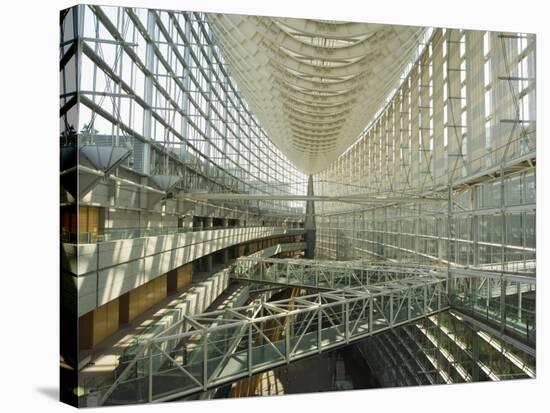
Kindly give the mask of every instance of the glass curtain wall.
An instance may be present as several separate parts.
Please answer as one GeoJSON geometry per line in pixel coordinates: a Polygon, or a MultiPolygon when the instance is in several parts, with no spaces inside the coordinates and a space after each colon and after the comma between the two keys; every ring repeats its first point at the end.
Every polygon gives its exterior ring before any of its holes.
{"type": "MultiPolygon", "coordinates": [[[[60,72],[62,77],[62,136],[68,135],[70,129],[80,145],[108,145],[129,147],[133,152],[123,165],[145,175],[175,175],[183,177],[179,188],[187,192],[226,192],[284,194],[305,194],[305,178],[272,143],[240,95],[214,40],[205,14],[196,12],[167,11],[120,7],[82,6],[72,9],[62,26],[61,53],[66,54],[68,45],[75,48],[65,69],[60,72]],[[67,107],[67,101],[77,96],[78,101],[67,107]],[[82,39],[75,47],[71,41],[76,37],[82,39]]],[[[255,208],[280,213],[302,213],[303,204],[286,201],[261,201],[253,203],[255,208]]]]}
{"type": "Polygon", "coordinates": [[[317,204],[317,257],[330,259],[362,259],[475,270],[475,277],[457,277],[452,284],[455,303],[520,334],[522,338],[534,344],[534,284],[536,248],[535,229],[536,130],[535,107],[535,36],[530,34],[440,29],[434,29],[430,39],[380,115],[364,131],[355,144],[335,162],[315,177],[315,194],[320,195],[348,195],[359,194],[382,198],[391,196],[393,201],[356,205],[337,203],[321,203],[317,204]]]}

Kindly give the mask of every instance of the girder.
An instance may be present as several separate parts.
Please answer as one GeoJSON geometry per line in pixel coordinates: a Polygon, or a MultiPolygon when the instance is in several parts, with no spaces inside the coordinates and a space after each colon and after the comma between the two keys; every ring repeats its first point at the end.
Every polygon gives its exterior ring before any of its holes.
{"type": "Polygon", "coordinates": [[[259,201],[276,200],[309,201],[308,200],[319,202],[369,203],[385,205],[389,204],[410,203],[422,201],[423,202],[442,202],[441,198],[434,197],[412,196],[398,196],[394,197],[388,196],[373,196],[365,194],[355,194],[337,197],[329,196],[303,195],[269,194],[253,194],[210,192],[212,193],[201,192],[199,193],[187,193],[181,194],[180,198],[188,199],[201,200],[255,200],[259,201]]]}

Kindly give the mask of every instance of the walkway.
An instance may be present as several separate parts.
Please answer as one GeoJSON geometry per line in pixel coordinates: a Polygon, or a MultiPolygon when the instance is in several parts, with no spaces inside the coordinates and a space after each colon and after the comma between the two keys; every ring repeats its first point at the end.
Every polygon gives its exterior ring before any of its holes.
{"type": "Polygon", "coordinates": [[[399,277],[379,283],[316,293],[305,296],[269,302],[256,302],[244,307],[206,313],[193,316],[185,316],[183,320],[144,343],[137,354],[112,386],[98,390],[95,394],[97,405],[165,401],[203,391],[331,349],[342,346],[385,330],[449,309],[446,292],[447,278],[420,273],[413,276],[399,277]],[[283,334],[274,334],[273,329],[282,330],[283,334]]]}

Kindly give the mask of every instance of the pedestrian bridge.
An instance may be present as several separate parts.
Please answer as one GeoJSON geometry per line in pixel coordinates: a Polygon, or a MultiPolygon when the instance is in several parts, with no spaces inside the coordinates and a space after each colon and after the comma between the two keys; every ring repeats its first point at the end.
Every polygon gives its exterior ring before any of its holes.
{"type": "Polygon", "coordinates": [[[322,266],[308,260],[274,260],[257,258],[240,260],[231,268],[234,278],[247,278],[252,281],[276,283],[296,288],[319,289],[317,293],[268,302],[257,301],[243,307],[186,316],[180,321],[141,344],[130,358],[120,361],[118,377],[113,384],[90,393],[87,406],[166,401],[217,387],[257,373],[359,340],[383,331],[448,309],[447,278],[430,271],[368,266],[364,264],[322,261],[322,266]]]}
{"type": "Polygon", "coordinates": [[[266,258],[254,256],[246,256],[238,259],[231,270],[231,277],[240,281],[281,285],[288,287],[297,287],[309,289],[334,290],[351,288],[364,289],[373,289],[378,284],[410,278],[422,277],[428,275],[447,277],[447,269],[441,270],[440,268],[415,266],[401,266],[394,264],[366,264],[360,261],[342,261],[266,258]]]}

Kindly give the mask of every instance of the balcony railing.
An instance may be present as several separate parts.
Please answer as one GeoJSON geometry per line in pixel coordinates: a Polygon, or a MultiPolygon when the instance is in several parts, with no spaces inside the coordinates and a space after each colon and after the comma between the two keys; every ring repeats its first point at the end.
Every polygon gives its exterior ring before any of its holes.
{"type": "Polygon", "coordinates": [[[185,227],[170,227],[138,228],[134,227],[126,228],[113,228],[103,229],[92,232],[79,232],[78,235],[65,232],[61,234],[61,241],[69,243],[74,242],[76,237],[79,244],[91,244],[111,241],[149,237],[178,234],[202,231],[209,231],[225,229],[263,228],[283,228],[287,230],[303,230],[302,228],[287,226],[282,226],[207,226],[185,227]]]}

